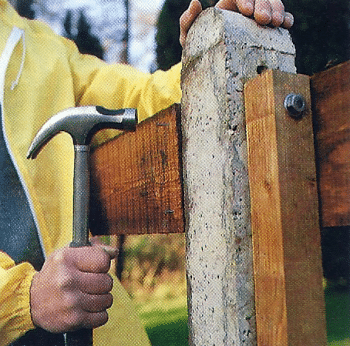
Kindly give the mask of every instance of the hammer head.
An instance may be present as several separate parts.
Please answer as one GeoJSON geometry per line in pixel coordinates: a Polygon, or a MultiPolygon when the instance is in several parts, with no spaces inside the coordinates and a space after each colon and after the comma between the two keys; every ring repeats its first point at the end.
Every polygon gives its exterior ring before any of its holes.
{"type": "Polygon", "coordinates": [[[74,145],[89,145],[92,137],[99,129],[110,128],[122,130],[135,130],[137,122],[137,111],[133,109],[110,110],[99,106],[86,106],[82,107],[69,108],[58,113],[51,118],[44,124],[35,137],[27,153],[27,158],[35,159],[38,154],[45,144],[47,144],[54,136],[60,132],[68,132],[72,137],[74,145]]]}

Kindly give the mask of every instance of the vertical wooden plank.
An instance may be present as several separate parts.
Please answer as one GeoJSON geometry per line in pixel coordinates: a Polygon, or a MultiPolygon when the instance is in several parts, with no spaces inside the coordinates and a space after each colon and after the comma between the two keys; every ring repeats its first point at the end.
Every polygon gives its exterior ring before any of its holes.
{"type": "Polygon", "coordinates": [[[314,145],[310,104],[309,80],[307,76],[289,74],[278,71],[268,71],[246,84],[245,97],[248,149],[248,163],[251,198],[251,205],[254,259],[256,312],[258,345],[263,346],[273,345],[314,346],[326,345],[325,309],[322,282],[322,270],[320,238],[314,145]],[[307,109],[301,120],[296,120],[289,116],[283,105],[284,98],[291,92],[302,94],[307,100],[307,109]]]}
{"type": "Polygon", "coordinates": [[[346,226],[350,225],[350,114],[350,61],[314,75],[311,79],[311,86],[314,122],[315,126],[316,150],[320,196],[321,200],[321,218],[323,227],[331,227],[346,226]]]}

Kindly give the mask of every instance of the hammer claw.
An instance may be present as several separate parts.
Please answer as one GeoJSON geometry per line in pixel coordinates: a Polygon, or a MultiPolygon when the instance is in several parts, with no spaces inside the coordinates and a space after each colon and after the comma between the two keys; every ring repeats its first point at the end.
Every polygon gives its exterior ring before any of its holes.
{"type": "Polygon", "coordinates": [[[112,128],[122,130],[135,130],[137,122],[137,111],[133,109],[111,110],[98,106],[87,106],[66,109],[58,113],[48,120],[37,133],[28,151],[27,156],[28,159],[35,159],[41,150],[54,136],[60,132],[68,132],[72,137],[74,145],[89,145],[92,137],[98,130],[105,128],[112,128]]]}

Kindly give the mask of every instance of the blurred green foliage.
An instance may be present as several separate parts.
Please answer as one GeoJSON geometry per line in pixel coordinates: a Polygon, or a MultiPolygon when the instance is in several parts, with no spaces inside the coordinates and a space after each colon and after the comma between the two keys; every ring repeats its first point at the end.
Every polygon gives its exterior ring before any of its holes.
{"type": "Polygon", "coordinates": [[[290,32],[297,51],[296,64],[298,73],[311,75],[333,65],[337,64],[350,59],[350,6],[348,0],[283,0],[287,11],[293,13],[295,20],[294,26],[291,28],[290,32]]]}
{"type": "MultiPolygon", "coordinates": [[[[137,291],[141,291],[148,290],[149,292],[153,291],[155,287],[171,279],[174,284],[182,284],[185,280],[185,238],[184,234],[172,234],[166,235],[159,234],[155,235],[148,235],[128,236],[124,247],[125,253],[125,262],[122,277],[123,284],[133,297],[137,291]]],[[[172,290],[164,287],[164,294],[171,296],[177,295],[172,290]]]]}

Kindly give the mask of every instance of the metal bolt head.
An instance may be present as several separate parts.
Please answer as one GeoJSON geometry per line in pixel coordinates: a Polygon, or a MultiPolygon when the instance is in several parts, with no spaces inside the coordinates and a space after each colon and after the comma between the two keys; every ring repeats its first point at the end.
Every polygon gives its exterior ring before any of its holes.
{"type": "Polygon", "coordinates": [[[306,107],[306,102],[303,96],[299,94],[296,94],[292,93],[287,95],[284,101],[284,106],[285,108],[288,112],[290,116],[294,118],[299,119],[301,118],[306,107]]]}

